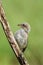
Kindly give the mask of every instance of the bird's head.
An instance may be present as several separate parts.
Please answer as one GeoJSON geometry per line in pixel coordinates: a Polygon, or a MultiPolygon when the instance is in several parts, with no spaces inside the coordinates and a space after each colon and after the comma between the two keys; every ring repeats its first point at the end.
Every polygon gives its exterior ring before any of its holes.
{"type": "Polygon", "coordinates": [[[22,23],[17,25],[19,26],[25,30],[25,32],[29,33],[31,28],[30,29],[30,25],[27,23],[22,23]]]}

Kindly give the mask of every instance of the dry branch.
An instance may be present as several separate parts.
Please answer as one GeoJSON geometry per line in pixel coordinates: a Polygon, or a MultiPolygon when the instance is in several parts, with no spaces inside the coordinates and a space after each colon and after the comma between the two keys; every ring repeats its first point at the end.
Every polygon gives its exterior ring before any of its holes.
{"type": "Polygon", "coordinates": [[[24,56],[19,47],[14,37],[9,25],[8,21],[6,19],[5,13],[1,3],[0,1],[0,22],[4,31],[5,34],[8,40],[11,47],[17,58],[20,64],[21,65],[29,65],[26,60],[24,56]]]}

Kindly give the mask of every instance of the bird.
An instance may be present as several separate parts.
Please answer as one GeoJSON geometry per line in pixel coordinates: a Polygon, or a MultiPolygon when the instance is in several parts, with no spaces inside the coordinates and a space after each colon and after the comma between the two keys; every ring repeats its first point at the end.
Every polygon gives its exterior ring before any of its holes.
{"type": "Polygon", "coordinates": [[[27,43],[28,39],[28,33],[29,33],[31,28],[29,23],[26,22],[22,23],[21,23],[17,25],[21,28],[15,32],[14,37],[18,44],[18,46],[19,46],[21,51],[24,52],[28,45],[27,46],[28,42],[27,43]]]}

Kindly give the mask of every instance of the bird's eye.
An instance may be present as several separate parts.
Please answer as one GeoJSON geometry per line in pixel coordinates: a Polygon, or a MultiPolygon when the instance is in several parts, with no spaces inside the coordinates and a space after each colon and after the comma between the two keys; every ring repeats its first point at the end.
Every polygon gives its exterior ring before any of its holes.
{"type": "Polygon", "coordinates": [[[24,23],[23,26],[25,27],[24,23]]]}
{"type": "Polygon", "coordinates": [[[22,25],[26,28],[28,27],[24,24],[22,25]]]}

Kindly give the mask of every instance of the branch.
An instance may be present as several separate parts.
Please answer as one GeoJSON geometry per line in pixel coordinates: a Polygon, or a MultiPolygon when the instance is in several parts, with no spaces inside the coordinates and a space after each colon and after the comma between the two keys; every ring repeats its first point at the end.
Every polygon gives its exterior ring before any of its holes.
{"type": "Polygon", "coordinates": [[[5,13],[1,3],[0,1],[0,22],[4,31],[5,34],[10,45],[18,60],[20,64],[21,65],[29,65],[26,60],[18,45],[17,43],[11,30],[8,22],[6,19],[5,13]]]}

